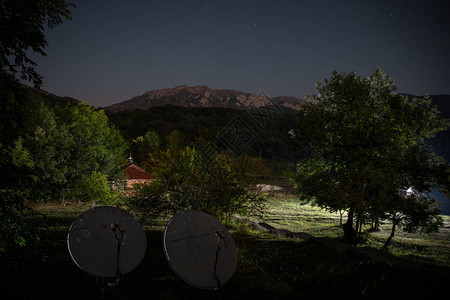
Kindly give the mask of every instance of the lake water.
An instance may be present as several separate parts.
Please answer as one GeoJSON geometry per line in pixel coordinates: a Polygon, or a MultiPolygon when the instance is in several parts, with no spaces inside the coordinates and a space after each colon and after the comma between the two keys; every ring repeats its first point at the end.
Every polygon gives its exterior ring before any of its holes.
{"type": "Polygon", "coordinates": [[[446,195],[440,192],[436,191],[431,194],[431,196],[434,198],[439,202],[441,202],[441,204],[439,206],[440,210],[441,208],[441,213],[444,215],[450,215],[450,199],[445,196],[446,195]]]}

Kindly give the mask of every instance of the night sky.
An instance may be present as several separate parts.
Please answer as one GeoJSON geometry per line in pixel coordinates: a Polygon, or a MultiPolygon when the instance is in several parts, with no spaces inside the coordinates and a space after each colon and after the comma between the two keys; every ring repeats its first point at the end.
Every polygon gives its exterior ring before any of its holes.
{"type": "Polygon", "coordinates": [[[61,96],[70,96],[94,106],[105,106],[125,100],[149,90],[174,87],[178,85],[206,85],[212,88],[232,89],[253,93],[264,91],[273,97],[283,95],[304,98],[304,93],[314,93],[314,83],[330,77],[333,70],[368,75],[378,66],[394,79],[400,92],[418,95],[429,94],[450,94],[450,1],[380,0],[375,1],[301,0],[284,1],[210,0],[197,1],[183,0],[130,1],[102,0],[75,1],[77,7],[72,9],[74,19],[45,32],[49,45],[46,49],[47,57],[32,56],[39,65],[38,72],[44,76],[43,89],[61,96]]]}

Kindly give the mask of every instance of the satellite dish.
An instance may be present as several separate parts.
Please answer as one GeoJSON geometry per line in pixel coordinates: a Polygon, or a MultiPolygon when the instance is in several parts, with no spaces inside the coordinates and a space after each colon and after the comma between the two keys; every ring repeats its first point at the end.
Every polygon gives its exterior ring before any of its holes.
{"type": "Polygon", "coordinates": [[[108,278],[120,278],[121,275],[130,272],[140,263],[145,253],[146,247],[146,238],[145,233],[141,225],[131,214],[124,210],[117,207],[107,206],[99,206],[88,210],[77,217],[71,226],[67,238],[67,244],[70,255],[77,266],[84,271],[97,277],[108,278]]]}
{"type": "Polygon", "coordinates": [[[198,288],[211,289],[217,289],[227,282],[232,276],[235,271],[237,263],[236,247],[234,242],[226,227],[211,215],[198,211],[192,210],[182,212],[172,217],[172,218],[166,226],[164,233],[164,252],[169,263],[174,272],[187,283],[198,288]]]}

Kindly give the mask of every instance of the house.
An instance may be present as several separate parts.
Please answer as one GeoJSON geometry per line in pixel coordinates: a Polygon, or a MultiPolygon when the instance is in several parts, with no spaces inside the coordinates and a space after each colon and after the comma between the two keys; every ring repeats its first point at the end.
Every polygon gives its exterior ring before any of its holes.
{"type": "Polygon", "coordinates": [[[127,180],[126,187],[129,188],[133,188],[136,184],[151,183],[155,178],[154,176],[132,163],[132,162],[128,161],[125,167],[125,173],[127,180]]]}

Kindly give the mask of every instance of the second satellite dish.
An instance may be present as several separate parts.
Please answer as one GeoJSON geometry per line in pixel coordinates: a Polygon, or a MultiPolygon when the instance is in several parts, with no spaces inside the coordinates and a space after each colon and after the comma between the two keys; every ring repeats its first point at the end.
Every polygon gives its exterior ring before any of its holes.
{"type": "Polygon", "coordinates": [[[107,206],[101,206],[90,209],[77,217],[70,228],[67,240],[68,249],[71,256],[76,265],[86,272],[98,277],[109,278],[115,277],[120,278],[121,275],[129,272],[135,268],[141,261],[144,256],[146,248],[146,238],[144,230],[141,225],[131,214],[124,210],[117,207],[107,206]]]}
{"type": "Polygon", "coordinates": [[[176,215],[170,220],[165,229],[164,236],[164,251],[167,259],[174,272],[186,282],[196,287],[208,289],[217,289],[227,282],[235,272],[237,261],[236,246],[231,236],[224,225],[210,215],[199,211],[192,210],[182,212],[176,215]]]}

